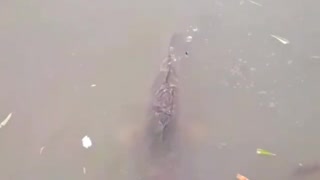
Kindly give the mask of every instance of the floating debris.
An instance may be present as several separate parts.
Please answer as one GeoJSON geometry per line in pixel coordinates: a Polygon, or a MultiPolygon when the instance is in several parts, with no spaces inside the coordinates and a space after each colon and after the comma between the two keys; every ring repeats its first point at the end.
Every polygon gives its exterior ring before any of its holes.
{"type": "Polygon", "coordinates": [[[236,178],[239,180],[250,180],[248,178],[240,174],[237,174],[236,178]]]}
{"type": "Polygon", "coordinates": [[[304,165],[301,163],[297,164],[301,167],[304,165]]]}
{"type": "Polygon", "coordinates": [[[270,36],[276,39],[283,44],[285,44],[285,45],[290,43],[290,41],[282,37],[276,35],[272,35],[272,33],[270,36]]]}
{"type": "Polygon", "coordinates": [[[91,87],[96,87],[96,84],[91,84],[91,87]]]}
{"type": "Polygon", "coordinates": [[[191,29],[194,31],[192,32],[196,32],[200,29],[196,28],[191,29]]]}
{"type": "Polygon", "coordinates": [[[5,119],[0,123],[0,128],[4,127],[8,122],[11,118],[12,117],[12,113],[9,113],[5,119]]]}
{"type": "Polygon", "coordinates": [[[192,40],[192,36],[187,36],[186,38],[186,42],[191,42],[192,40]]]}
{"type": "Polygon", "coordinates": [[[92,142],[90,138],[88,136],[84,136],[82,139],[82,143],[83,147],[87,149],[92,146],[92,142]]]}
{"type": "Polygon", "coordinates": [[[262,7],[262,4],[259,3],[252,0],[246,0],[249,2],[255,5],[262,7]]]}
{"type": "Polygon", "coordinates": [[[86,174],[86,167],[83,167],[83,174],[86,174]]]}
{"type": "Polygon", "coordinates": [[[275,156],[277,155],[267,150],[261,149],[259,147],[256,151],[256,152],[258,155],[271,156],[275,156]]]}
{"type": "Polygon", "coordinates": [[[42,146],[40,149],[40,153],[39,151],[40,155],[42,154],[44,149],[45,149],[45,146],[42,146]]]}
{"type": "Polygon", "coordinates": [[[290,65],[294,62],[292,60],[288,60],[287,64],[290,65]]]}

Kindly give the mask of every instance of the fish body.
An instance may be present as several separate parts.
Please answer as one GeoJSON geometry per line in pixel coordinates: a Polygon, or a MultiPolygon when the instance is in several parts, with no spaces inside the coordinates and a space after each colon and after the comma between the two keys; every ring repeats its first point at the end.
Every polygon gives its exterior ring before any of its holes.
{"type": "Polygon", "coordinates": [[[179,105],[178,98],[179,92],[178,77],[177,70],[179,62],[183,56],[179,56],[178,50],[182,50],[176,47],[176,43],[180,40],[180,35],[174,34],[171,39],[168,55],[163,61],[160,68],[160,71],[153,86],[152,92],[152,96],[149,107],[147,119],[147,123],[145,137],[146,150],[144,155],[148,158],[148,172],[144,179],[149,180],[178,180],[179,149],[178,131],[177,123],[178,125],[179,105]]]}
{"type": "Polygon", "coordinates": [[[153,97],[152,97],[150,113],[147,121],[148,125],[147,130],[148,134],[147,135],[149,140],[152,145],[158,144],[159,145],[166,143],[173,137],[168,137],[176,124],[178,112],[178,90],[177,81],[173,64],[175,60],[174,56],[170,55],[164,60],[163,64],[164,68],[161,69],[161,76],[163,76],[163,80],[161,83],[153,93],[153,97]]]}

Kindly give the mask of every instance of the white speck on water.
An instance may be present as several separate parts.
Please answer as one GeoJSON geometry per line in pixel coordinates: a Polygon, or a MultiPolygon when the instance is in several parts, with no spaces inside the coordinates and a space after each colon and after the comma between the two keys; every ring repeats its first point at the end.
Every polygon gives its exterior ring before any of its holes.
{"type": "Polygon", "coordinates": [[[285,45],[290,43],[291,42],[287,39],[276,35],[272,35],[272,33],[270,36],[276,39],[283,44],[285,44],[285,45]]]}
{"type": "Polygon", "coordinates": [[[75,56],[76,54],[77,53],[73,52],[72,51],[71,56],[75,56]]]}
{"type": "Polygon", "coordinates": [[[252,33],[250,32],[248,32],[248,36],[252,36],[252,33]]]}
{"type": "Polygon", "coordinates": [[[83,173],[85,176],[86,172],[86,167],[83,167],[83,173]]]}
{"type": "Polygon", "coordinates": [[[292,60],[288,60],[287,64],[290,65],[294,62],[292,60]]]}
{"type": "Polygon", "coordinates": [[[262,90],[262,91],[257,92],[257,94],[263,95],[267,94],[267,91],[262,90]]]}
{"type": "Polygon", "coordinates": [[[240,5],[243,5],[244,4],[244,0],[241,0],[240,3],[240,5]]]}
{"type": "Polygon", "coordinates": [[[88,149],[88,148],[92,146],[92,142],[90,138],[88,136],[84,136],[82,139],[82,143],[83,147],[88,149]]]}
{"type": "Polygon", "coordinates": [[[277,105],[273,102],[269,102],[269,107],[271,108],[273,108],[277,105]]]}
{"type": "Polygon", "coordinates": [[[267,63],[266,66],[269,67],[269,63],[267,63]]]}
{"type": "Polygon", "coordinates": [[[40,149],[40,153],[39,151],[40,155],[42,154],[44,149],[45,149],[45,146],[42,146],[40,149]]]}
{"type": "Polygon", "coordinates": [[[299,166],[302,167],[304,165],[301,163],[299,163],[299,166]]]}
{"type": "Polygon", "coordinates": [[[200,29],[196,28],[191,29],[194,31],[192,32],[196,32],[200,29]]]}
{"type": "Polygon", "coordinates": [[[262,4],[259,3],[252,0],[246,0],[249,2],[255,5],[262,7],[262,4]]]}
{"type": "Polygon", "coordinates": [[[186,38],[186,42],[191,42],[192,40],[192,36],[187,36],[186,38]]]}
{"type": "Polygon", "coordinates": [[[12,117],[12,113],[9,113],[5,119],[0,123],[0,128],[4,127],[9,121],[11,118],[12,117]]]}
{"type": "Polygon", "coordinates": [[[96,87],[96,84],[91,84],[91,87],[96,87]]]}

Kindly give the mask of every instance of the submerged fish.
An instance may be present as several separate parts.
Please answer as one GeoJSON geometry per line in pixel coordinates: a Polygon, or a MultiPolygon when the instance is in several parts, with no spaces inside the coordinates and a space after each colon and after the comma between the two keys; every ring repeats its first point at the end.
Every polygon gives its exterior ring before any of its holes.
{"type": "Polygon", "coordinates": [[[174,34],[171,39],[168,55],[167,56],[162,63],[159,74],[153,86],[151,103],[148,110],[147,125],[145,131],[145,140],[146,150],[144,155],[148,160],[147,171],[143,179],[150,180],[177,180],[179,166],[178,129],[177,125],[179,110],[178,94],[179,90],[178,85],[178,79],[177,70],[179,62],[185,55],[186,48],[183,44],[181,35],[174,34]]]}
{"type": "MultiPolygon", "coordinates": [[[[130,175],[130,180],[134,179],[141,180],[186,180],[185,176],[190,179],[188,171],[189,165],[189,161],[182,157],[181,150],[186,150],[182,146],[186,147],[184,140],[189,141],[189,136],[185,138],[185,131],[191,132],[191,134],[197,134],[197,128],[184,128],[186,123],[179,122],[179,82],[178,78],[179,70],[184,59],[188,57],[189,47],[190,43],[185,42],[186,35],[182,34],[174,34],[170,40],[168,54],[161,64],[160,71],[156,77],[152,87],[150,103],[148,105],[146,121],[141,124],[136,121],[132,121],[132,124],[120,133],[125,135],[119,139],[125,143],[130,145],[125,148],[130,150],[132,158],[132,175],[130,175]]],[[[199,127],[197,126],[192,124],[192,127],[199,127]]]]}
{"type": "MultiPolygon", "coordinates": [[[[152,99],[149,111],[147,132],[148,132],[147,136],[151,143],[161,145],[169,141],[172,138],[168,137],[171,131],[170,131],[175,125],[177,119],[178,111],[178,81],[176,71],[177,60],[175,54],[173,54],[174,50],[174,47],[170,46],[168,55],[163,62],[160,69],[160,73],[158,77],[159,82],[155,82],[153,89],[152,99]]],[[[174,36],[172,40],[171,41],[176,37],[174,36]]]]}

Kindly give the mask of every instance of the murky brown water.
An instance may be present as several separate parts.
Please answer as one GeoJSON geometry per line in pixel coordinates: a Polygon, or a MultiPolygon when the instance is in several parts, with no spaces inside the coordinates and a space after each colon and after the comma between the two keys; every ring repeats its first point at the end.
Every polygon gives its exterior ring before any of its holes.
{"type": "Polygon", "coordinates": [[[188,179],[234,179],[238,172],[252,179],[266,180],[273,179],[319,179],[320,172],[298,176],[294,172],[297,167],[320,162],[319,130],[320,102],[318,78],[320,67],[320,35],[318,19],[320,14],[317,1],[280,0],[184,1],[62,1],[14,0],[0,2],[0,80],[1,84],[0,103],[0,123],[11,112],[13,117],[0,129],[0,176],[2,180],[67,179],[134,179],[136,165],[132,145],[136,142],[131,136],[132,129],[139,130],[143,127],[152,84],[159,70],[159,66],[167,51],[169,39],[173,32],[184,32],[193,37],[189,56],[183,63],[179,72],[181,89],[180,102],[181,107],[180,120],[185,140],[181,145],[184,166],[181,174],[188,179]],[[256,148],[264,148],[276,153],[275,157],[260,157],[255,154],[256,148]],[[86,135],[91,138],[93,145],[87,149],[82,146],[81,139],[86,135]],[[275,39],[279,36],[286,39],[275,39]]]}

